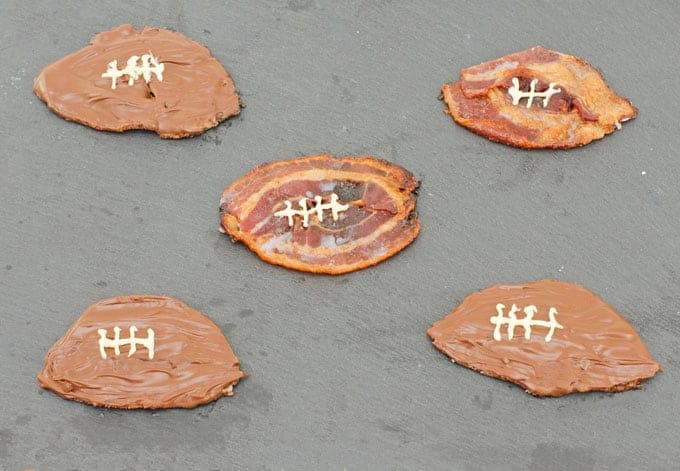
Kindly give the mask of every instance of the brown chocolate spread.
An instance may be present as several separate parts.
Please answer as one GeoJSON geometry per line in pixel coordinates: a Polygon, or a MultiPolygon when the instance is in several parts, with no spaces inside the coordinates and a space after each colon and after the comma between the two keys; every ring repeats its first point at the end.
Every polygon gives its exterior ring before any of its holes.
{"type": "Polygon", "coordinates": [[[44,367],[38,376],[39,384],[63,397],[97,406],[128,409],[141,408],[191,408],[233,393],[233,387],[245,374],[239,370],[239,362],[219,328],[203,314],[172,298],[156,296],[121,296],[100,301],[89,307],[45,356],[44,367]]]}
{"type": "Polygon", "coordinates": [[[470,295],[445,318],[435,323],[427,332],[435,346],[455,362],[485,374],[518,384],[534,395],[543,396],[559,396],[574,392],[597,391],[621,391],[638,387],[641,382],[655,375],[661,368],[651,357],[635,330],[609,305],[588,290],[576,284],[552,280],[546,280],[518,285],[496,285],[470,295]]]}
{"type": "Polygon", "coordinates": [[[131,129],[144,129],[156,131],[163,138],[180,138],[197,135],[240,112],[240,103],[231,78],[222,65],[212,56],[207,48],[176,32],[157,28],[146,28],[138,32],[130,25],[124,25],[96,35],[88,46],[45,67],[34,80],[34,92],[56,113],[64,118],[100,130],[120,132],[131,129]],[[116,77],[116,72],[129,72],[116,77]]]}

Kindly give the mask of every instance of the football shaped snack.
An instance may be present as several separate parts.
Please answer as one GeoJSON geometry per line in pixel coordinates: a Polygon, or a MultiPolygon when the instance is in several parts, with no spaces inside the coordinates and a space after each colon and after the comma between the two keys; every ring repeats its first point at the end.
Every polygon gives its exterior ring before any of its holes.
{"type": "Polygon", "coordinates": [[[101,407],[128,409],[190,408],[233,394],[233,387],[246,374],[239,370],[239,362],[219,328],[203,314],[172,298],[156,296],[122,296],[99,301],[86,310],[46,355],[43,368],[38,377],[40,386],[53,391],[62,397],[101,407]]]}
{"type": "Polygon", "coordinates": [[[259,166],[226,188],[220,201],[221,230],[229,234],[234,242],[242,241],[262,259],[270,263],[301,271],[331,274],[342,274],[371,266],[390,257],[411,243],[419,233],[420,223],[415,212],[418,181],[412,174],[400,166],[370,157],[351,157],[335,158],[329,155],[320,154],[284,161],[276,161],[259,166]]]}
{"type": "Polygon", "coordinates": [[[459,82],[445,84],[442,88],[442,95],[450,114],[456,122],[474,132],[495,141],[522,148],[570,148],[583,145],[621,128],[621,123],[635,117],[638,112],[628,100],[617,95],[608,86],[595,68],[580,58],[537,47],[461,70],[459,82]]]}
{"type": "Polygon", "coordinates": [[[468,296],[447,316],[433,325],[427,332],[435,347],[451,358],[454,362],[484,374],[517,384],[533,395],[542,396],[560,396],[574,392],[600,391],[615,392],[638,388],[642,382],[660,372],[660,366],[652,358],[636,332],[613,308],[587,289],[576,284],[552,280],[544,280],[517,285],[496,285],[468,296]]]}
{"type": "Polygon", "coordinates": [[[54,112],[69,121],[74,121],[99,130],[120,132],[132,129],[152,130],[164,138],[181,138],[197,135],[240,112],[240,103],[231,78],[222,65],[212,56],[207,48],[176,32],[158,28],[148,28],[138,31],[127,24],[96,35],[88,46],[44,67],[34,81],[34,92],[54,112]]]}

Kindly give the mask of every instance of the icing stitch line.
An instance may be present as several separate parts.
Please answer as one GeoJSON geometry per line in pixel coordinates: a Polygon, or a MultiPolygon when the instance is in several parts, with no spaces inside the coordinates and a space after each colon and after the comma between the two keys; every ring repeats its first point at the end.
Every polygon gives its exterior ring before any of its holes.
{"type": "Polygon", "coordinates": [[[112,83],[111,88],[116,89],[117,78],[128,75],[128,85],[131,87],[141,74],[147,84],[151,79],[151,73],[155,74],[159,81],[163,81],[164,64],[159,62],[150,51],[149,54],[145,54],[141,56],[141,66],[137,65],[140,59],[139,56],[133,55],[128,59],[126,67],[120,70],[118,69],[117,60],[109,61],[107,71],[100,76],[103,78],[112,78],[112,83]]]}
{"type": "Polygon", "coordinates": [[[515,76],[512,79],[513,86],[507,90],[512,99],[512,105],[518,105],[521,98],[528,98],[526,108],[530,108],[533,102],[534,98],[543,98],[542,106],[545,108],[548,104],[550,99],[553,95],[561,92],[561,89],[557,89],[553,88],[556,84],[552,82],[549,84],[549,88],[544,92],[536,92],[535,89],[539,79],[533,79],[530,84],[530,90],[527,92],[520,91],[519,86],[519,81],[515,76]]]}
{"type": "Polygon", "coordinates": [[[318,195],[314,197],[314,205],[309,207],[307,205],[308,198],[303,197],[298,202],[301,209],[297,210],[292,209],[292,203],[288,200],[283,201],[287,208],[276,212],[273,215],[280,217],[288,217],[288,226],[293,226],[294,222],[294,215],[302,216],[302,226],[307,228],[309,224],[309,216],[315,213],[319,222],[323,222],[323,211],[329,209],[332,211],[332,219],[337,222],[340,213],[346,211],[350,206],[338,203],[338,194],[332,193],[330,203],[322,204],[322,197],[318,195]]]}
{"type": "Polygon", "coordinates": [[[116,356],[120,355],[120,346],[125,345],[131,345],[128,355],[128,357],[132,356],[136,351],[137,344],[146,347],[148,351],[148,359],[153,359],[154,355],[154,331],[150,328],[147,329],[147,338],[136,338],[135,334],[138,330],[136,326],[131,326],[129,329],[130,336],[126,339],[120,339],[121,328],[115,325],[114,330],[114,339],[107,338],[107,333],[106,329],[98,329],[99,339],[99,347],[102,360],[107,358],[105,348],[113,348],[116,356]]]}
{"type": "Polygon", "coordinates": [[[504,310],[506,306],[502,303],[496,304],[497,316],[490,317],[490,322],[495,325],[493,337],[496,342],[501,340],[501,326],[508,324],[507,331],[508,340],[512,340],[514,336],[514,329],[518,326],[524,328],[524,339],[530,340],[532,328],[534,326],[549,327],[549,332],[544,338],[545,342],[550,342],[554,333],[555,329],[563,329],[563,326],[556,321],[557,310],[553,307],[550,308],[548,313],[549,321],[532,320],[538,309],[533,305],[526,306],[523,310],[526,316],[522,319],[518,319],[516,315],[519,309],[514,303],[508,313],[508,317],[504,317],[504,310]]]}

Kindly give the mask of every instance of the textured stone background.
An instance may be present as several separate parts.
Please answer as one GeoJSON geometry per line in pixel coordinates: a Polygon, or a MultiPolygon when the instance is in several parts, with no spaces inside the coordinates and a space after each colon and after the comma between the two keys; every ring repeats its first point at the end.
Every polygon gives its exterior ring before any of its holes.
{"type": "Polygon", "coordinates": [[[348,469],[678,469],[680,294],[679,78],[680,7],[677,2],[611,2],[327,1],[187,2],[169,1],[29,2],[5,0],[0,21],[0,397],[0,468],[9,470],[126,469],[348,469]],[[224,187],[259,163],[323,151],[339,155],[369,154],[404,165],[423,181],[418,204],[424,228],[416,243],[378,267],[340,277],[312,276],[271,266],[218,232],[218,201],[224,187]],[[469,293],[497,282],[518,282],[549,277],[582,283],[612,304],[633,324],[665,371],[639,390],[620,394],[588,394],[541,401],[521,389],[456,366],[432,348],[424,331],[469,293]],[[191,411],[129,412],[94,409],[39,390],[35,376],[48,349],[88,305],[104,297],[136,293],[171,294],[207,314],[220,325],[251,376],[238,385],[235,396],[191,411]],[[171,143],[146,132],[105,134],[59,119],[31,93],[32,81],[42,66],[86,45],[92,35],[126,22],[172,28],[206,45],[231,73],[247,107],[240,116],[198,138],[171,143]],[[492,143],[453,124],[437,99],[440,85],[457,77],[459,69],[538,44],[583,57],[601,70],[611,87],[639,107],[639,117],[611,136],[580,149],[559,152],[525,151],[492,143]]]}

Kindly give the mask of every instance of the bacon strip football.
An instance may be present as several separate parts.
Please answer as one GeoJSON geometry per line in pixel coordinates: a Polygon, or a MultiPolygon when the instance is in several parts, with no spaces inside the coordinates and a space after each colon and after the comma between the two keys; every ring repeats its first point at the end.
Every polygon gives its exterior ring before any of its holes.
{"type": "Polygon", "coordinates": [[[259,166],[226,188],[221,199],[221,231],[229,234],[234,242],[241,241],[267,262],[297,270],[317,273],[342,274],[372,266],[390,257],[411,243],[419,233],[420,223],[415,213],[416,193],[419,183],[415,176],[400,166],[367,156],[335,158],[329,155],[321,154],[284,161],[277,161],[259,166]]]}
{"type": "Polygon", "coordinates": [[[628,100],[619,96],[609,88],[598,71],[583,59],[536,46],[536,47],[462,70],[458,82],[445,84],[442,88],[442,95],[450,114],[456,122],[474,132],[495,141],[522,148],[569,148],[581,146],[621,128],[621,123],[635,117],[638,112],[628,100]]]}

